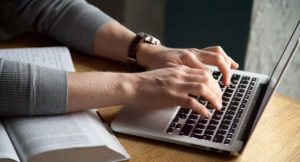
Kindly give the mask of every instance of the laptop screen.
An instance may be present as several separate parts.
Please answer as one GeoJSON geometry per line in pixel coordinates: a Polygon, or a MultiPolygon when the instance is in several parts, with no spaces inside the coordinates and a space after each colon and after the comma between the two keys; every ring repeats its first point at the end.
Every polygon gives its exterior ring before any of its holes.
{"type": "Polygon", "coordinates": [[[299,47],[300,35],[300,21],[299,21],[290,39],[283,52],[270,78],[270,81],[266,89],[266,92],[264,96],[261,104],[257,115],[251,130],[250,132],[252,132],[256,124],[258,119],[260,118],[261,114],[268,102],[279,83],[283,75],[283,74],[295,53],[298,47],[299,47]]]}

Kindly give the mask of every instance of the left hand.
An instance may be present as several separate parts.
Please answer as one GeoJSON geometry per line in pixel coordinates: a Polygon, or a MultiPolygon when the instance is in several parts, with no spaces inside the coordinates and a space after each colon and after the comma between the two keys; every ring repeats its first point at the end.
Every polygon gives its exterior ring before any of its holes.
{"type": "Polygon", "coordinates": [[[230,72],[230,68],[237,69],[238,65],[233,59],[228,56],[220,46],[214,46],[201,49],[192,48],[186,49],[169,48],[159,45],[155,45],[144,43],[140,47],[137,54],[137,60],[139,64],[148,68],[153,69],[163,68],[170,67],[174,66],[174,64],[179,65],[184,65],[193,68],[204,69],[208,70],[204,64],[212,65],[217,66],[220,71],[223,75],[223,82],[227,87],[230,83],[230,78],[231,74],[230,72]]]}

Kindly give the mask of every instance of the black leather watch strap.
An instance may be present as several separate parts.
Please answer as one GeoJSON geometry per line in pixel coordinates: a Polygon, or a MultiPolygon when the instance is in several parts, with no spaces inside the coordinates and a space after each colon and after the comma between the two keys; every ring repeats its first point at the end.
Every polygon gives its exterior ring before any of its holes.
{"type": "Polygon", "coordinates": [[[141,66],[141,65],[138,64],[136,56],[137,54],[138,48],[139,48],[141,43],[143,43],[145,38],[137,34],[135,38],[132,41],[129,47],[128,54],[127,63],[128,61],[129,65],[137,71],[145,71],[146,69],[146,68],[141,66]]]}

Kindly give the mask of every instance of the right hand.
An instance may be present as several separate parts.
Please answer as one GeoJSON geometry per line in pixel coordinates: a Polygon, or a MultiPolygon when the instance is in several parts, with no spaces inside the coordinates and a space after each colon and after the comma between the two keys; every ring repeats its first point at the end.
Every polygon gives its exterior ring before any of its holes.
{"type": "Polygon", "coordinates": [[[196,99],[187,95],[190,94],[197,96],[200,95],[208,101],[218,110],[220,110],[222,106],[222,93],[218,84],[216,80],[213,79],[211,72],[206,69],[198,69],[192,68],[182,65],[174,65],[174,67],[160,69],[139,73],[128,74],[130,79],[129,85],[131,85],[126,88],[131,87],[127,91],[125,104],[129,105],[136,108],[146,109],[150,110],[159,109],[177,106],[181,106],[185,107],[190,108],[195,111],[208,118],[212,115],[206,108],[206,107],[196,100],[196,99]]]}

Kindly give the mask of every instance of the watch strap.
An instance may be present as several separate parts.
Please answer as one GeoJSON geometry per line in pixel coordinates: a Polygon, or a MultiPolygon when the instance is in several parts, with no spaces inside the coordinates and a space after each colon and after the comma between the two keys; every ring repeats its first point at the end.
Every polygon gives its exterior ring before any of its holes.
{"type": "Polygon", "coordinates": [[[137,52],[139,47],[140,47],[141,43],[143,43],[145,38],[141,36],[138,33],[135,38],[132,41],[129,47],[127,61],[131,67],[138,71],[145,71],[146,69],[146,68],[141,66],[141,65],[138,64],[136,56],[137,56],[137,52]]]}

